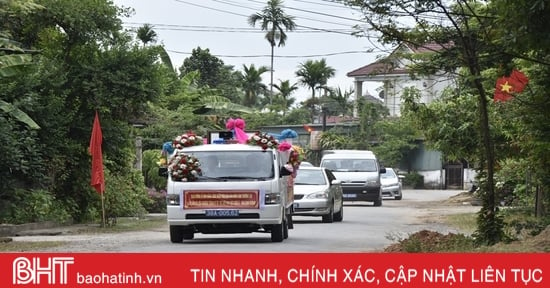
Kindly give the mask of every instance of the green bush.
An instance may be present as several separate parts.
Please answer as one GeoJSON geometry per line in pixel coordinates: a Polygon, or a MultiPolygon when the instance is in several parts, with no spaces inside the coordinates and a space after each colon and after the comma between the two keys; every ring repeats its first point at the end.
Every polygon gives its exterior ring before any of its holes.
{"type": "Polygon", "coordinates": [[[147,150],[143,151],[142,164],[143,175],[145,179],[145,184],[147,187],[154,188],[157,190],[161,190],[166,189],[167,181],[167,177],[159,176],[158,173],[159,164],[161,157],[161,150],[156,150],[147,150]]]}
{"type": "Polygon", "coordinates": [[[410,187],[414,189],[420,189],[424,188],[424,176],[416,172],[412,172],[404,175],[406,177],[402,180],[404,186],[410,187]]]}
{"type": "Polygon", "coordinates": [[[105,199],[105,209],[106,217],[112,220],[116,220],[117,217],[140,217],[148,213],[142,204],[148,201],[147,191],[145,186],[143,177],[140,171],[134,170],[126,175],[115,174],[115,175],[106,170],[105,175],[106,189],[104,193],[105,199]]]}
{"type": "Polygon", "coordinates": [[[148,194],[148,200],[144,205],[145,209],[150,213],[166,213],[166,190],[162,190],[158,191],[156,189],[152,188],[147,188],[148,194]]]}
{"type": "Polygon", "coordinates": [[[70,220],[70,216],[61,202],[56,199],[49,191],[41,189],[31,190],[19,189],[15,189],[12,199],[4,209],[0,213],[0,222],[4,222],[14,224],[18,224],[36,222],[52,221],[60,223],[64,223],[70,220]]]}

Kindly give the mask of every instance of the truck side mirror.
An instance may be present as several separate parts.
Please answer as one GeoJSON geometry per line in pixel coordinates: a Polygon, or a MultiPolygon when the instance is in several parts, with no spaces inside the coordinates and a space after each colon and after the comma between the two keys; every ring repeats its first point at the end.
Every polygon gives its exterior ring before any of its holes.
{"type": "Polygon", "coordinates": [[[167,177],[168,175],[168,168],[166,167],[159,167],[158,171],[158,175],[162,177],[167,177]]]}
{"type": "Polygon", "coordinates": [[[382,167],[381,165],[380,170],[379,172],[382,173],[386,173],[386,169],[383,165],[382,167]]]}

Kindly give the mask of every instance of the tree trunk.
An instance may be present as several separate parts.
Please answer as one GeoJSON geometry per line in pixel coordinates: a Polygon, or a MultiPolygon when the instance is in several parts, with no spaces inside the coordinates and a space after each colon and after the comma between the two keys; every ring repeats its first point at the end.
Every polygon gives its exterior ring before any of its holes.
{"type": "Polygon", "coordinates": [[[273,92],[273,83],[274,65],[274,45],[271,45],[271,56],[270,79],[270,90],[269,101],[270,105],[272,104],[273,92]]]}

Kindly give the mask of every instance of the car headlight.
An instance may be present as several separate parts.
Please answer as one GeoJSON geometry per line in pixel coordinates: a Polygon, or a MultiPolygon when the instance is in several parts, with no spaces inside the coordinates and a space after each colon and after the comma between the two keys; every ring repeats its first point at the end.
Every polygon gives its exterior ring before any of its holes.
{"type": "Polygon", "coordinates": [[[166,198],[167,205],[180,205],[180,199],[179,194],[168,194],[167,193],[166,198]]]}
{"type": "Polygon", "coordinates": [[[328,199],[328,195],[329,196],[327,192],[318,192],[316,193],[312,193],[306,196],[306,198],[311,199],[328,199]]]}
{"type": "Polygon", "coordinates": [[[265,198],[265,204],[280,204],[281,202],[281,197],[280,193],[266,193],[265,198]]]}

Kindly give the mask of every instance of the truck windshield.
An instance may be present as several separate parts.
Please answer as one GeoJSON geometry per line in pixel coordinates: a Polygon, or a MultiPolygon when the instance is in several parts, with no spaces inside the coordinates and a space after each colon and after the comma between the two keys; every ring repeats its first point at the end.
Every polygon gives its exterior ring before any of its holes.
{"type": "Polygon", "coordinates": [[[204,151],[192,153],[197,158],[201,164],[201,174],[198,181],[239,181],[253,179],[263,180],[264,179],[270,179],[274,177],[273,156],[272,152],[268,151],[204,151]]]}

